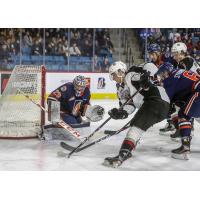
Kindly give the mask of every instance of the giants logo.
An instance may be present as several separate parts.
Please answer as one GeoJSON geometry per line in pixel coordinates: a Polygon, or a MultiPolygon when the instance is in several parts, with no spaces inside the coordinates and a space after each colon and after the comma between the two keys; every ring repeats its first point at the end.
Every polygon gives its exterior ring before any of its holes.
{"type": "Polygon", "coordinates": [[[103,77],[102,77],[98,78],[97,90],[98,89],[104,89],[106,84],[105,82],[105,78],[103,77]]]}

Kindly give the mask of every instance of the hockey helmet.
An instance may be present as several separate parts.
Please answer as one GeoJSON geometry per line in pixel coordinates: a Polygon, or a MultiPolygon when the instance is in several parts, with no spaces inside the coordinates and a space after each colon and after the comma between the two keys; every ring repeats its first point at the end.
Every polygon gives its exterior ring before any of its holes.
{"type": "Polygon", "coordinates": [[[185,43],[181,42],[178,42],[174,44],[173,45],[171,49],[171,52],[172,54],[177,53],[187,53],[187,45],[186,47],[185,43]]]}
{"type": "Polygon", "coordinates": [[[152,44],[151,43],[147,49],[148,53],[159,52],[161,52],[161,49],[159,45],[155,43],[152,44]]]}
{"type": "Polygon", "coordinates": [[[122,77],[121,72],[124,74],[124,77],[126,72],[127,72],[127,68],[126,64],[121,61],[117,61],[113,63],[109,68],[109,75],[111,80],[113,80],[113,76],[115,73],[118,77],[122,77]]]}
{"type": "Polygon", "coordinates": [[[151,63],[144,63],[139,65],[139,67],[142,67],[144,71],[145,70],[148,72],[150,72],[150,76],[153,77],[154,77],[154,76],[158,70],[158,69],[155,64],[154,64],[150,62],[151,63]]]}
{"type": "Polygon", "coordinates": [[[171,74],[173,70],[175,70],[174,66],[170,63],[168,62],[166,62],[162,64],[155,75],[160,79],[164,80],[166,78],[171,74]]]}

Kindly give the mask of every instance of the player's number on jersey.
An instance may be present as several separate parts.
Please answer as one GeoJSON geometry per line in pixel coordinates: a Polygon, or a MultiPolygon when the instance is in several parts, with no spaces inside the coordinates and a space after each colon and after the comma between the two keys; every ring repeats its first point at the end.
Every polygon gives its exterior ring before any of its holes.
{"type": "Polygon", "coordinates": [[[199,77],[197,76],[198,75],[192,72],[186,71],[183,73],[183,76],[193,81],[198,81],[199,79],[199,77]]]}

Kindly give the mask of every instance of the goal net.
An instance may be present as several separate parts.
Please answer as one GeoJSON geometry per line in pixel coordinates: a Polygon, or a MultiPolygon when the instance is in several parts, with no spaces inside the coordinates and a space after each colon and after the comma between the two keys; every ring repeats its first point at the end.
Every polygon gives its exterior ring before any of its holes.
{"type": "Polygon", "coordinates": [[[23,95],[26,94],[44,107],[45,105],[45,73],[46,71],[44,66],[33,66],[17,65],[13,70],[10,77],[5,89],[0,97],[0,138],[29,138],[36,137],[41,133],[43,124],[45,123],[45,113],[23,95]]]}

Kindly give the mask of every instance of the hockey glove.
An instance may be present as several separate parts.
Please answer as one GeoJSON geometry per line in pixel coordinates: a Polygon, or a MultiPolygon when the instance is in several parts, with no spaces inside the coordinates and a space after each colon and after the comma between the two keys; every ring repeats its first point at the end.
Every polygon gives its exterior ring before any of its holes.
{"type": "Polygon", "coordinates": [[[150,79],[150,75],[149,77],[150,73],[145,71],[141,76],[139,83],[141,88],[145,89],[149,88],[151,84],[150,79]]]}
{"type": "Polygon", "coordinates": [[[114,109],[112,109],[107,113],[111,116],[110,117],[117,120],[118,119],[124,119],[128,117],[128,115],[127,111],[126,111],[122,109],[112,108],[114,109]]]}

